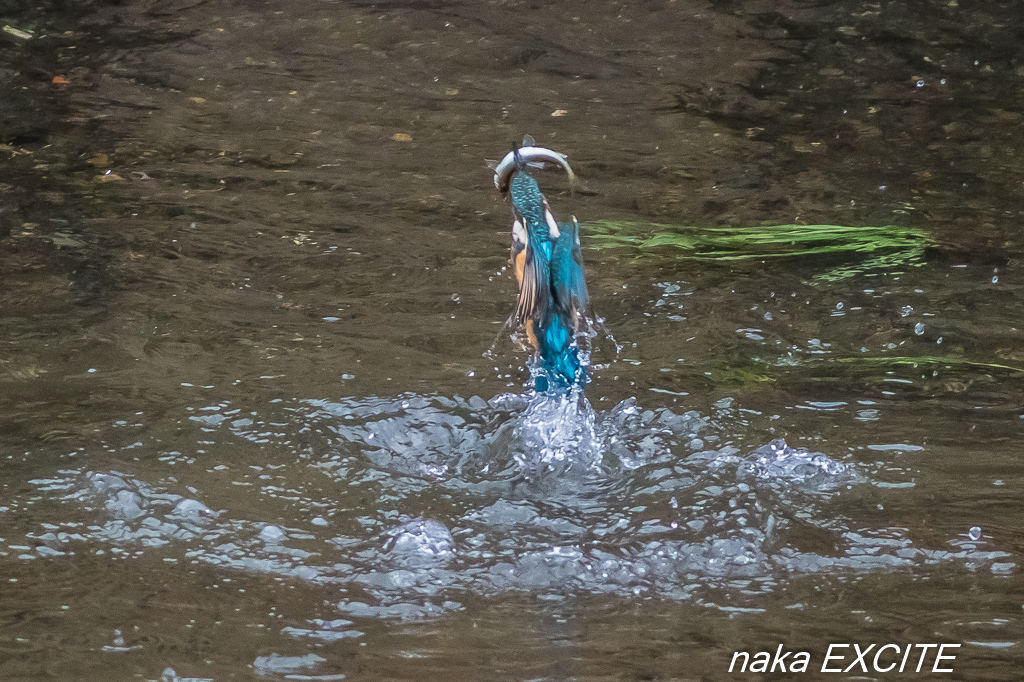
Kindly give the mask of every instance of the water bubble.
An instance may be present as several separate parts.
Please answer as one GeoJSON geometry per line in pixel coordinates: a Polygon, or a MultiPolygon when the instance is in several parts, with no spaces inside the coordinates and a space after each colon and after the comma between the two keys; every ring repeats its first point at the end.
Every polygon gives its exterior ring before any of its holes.
{"type": "Polygon", "coordinates": [[[968,532],[968,537],[973,541],[977,541],[981,539],[982,533],[982,529],[977,526],[970,528],[968,532]]]}
{"type": "Polygon", "coordinates": [[[936,341],[936,344],[941,344],[943,340],[943,337],[940,336],[936,341]]]}
{"type": "Polygon", "coordinates": [[[946,80],[947,79],[943,78],[939,80],[941,85],[945,85],[946,84],[946,80]]]}
{"type": "Polygon", "coordinates": [[[259,536],[265,543],[274,544],[279,543],[282,539],[286,537],[286,532],[280,527],[273,525],[267,525],[260,532],[259,536]]]}
{"type": "Polygon", "coordinates": [[[842,303],[841,301],[837,303],[835,307],[838,310],[842,310],[844,306],[843,301],[842,303]]]}
{"type": "Polygon", "coordinates": [[[193,499],[183,499],[177,503],[171,513],[176,516],[183,517],[192,516],[190,517],[210,516],[215,517],[219,515],[200,501],[193,499]]]}
{"type": "Polygon", "coordinates": [[[901,317],[907,317],[914,310],[913,307],[909,305],[904,305],[900,310],[901,317]]]}
{"type": "Polygon", "coordinates": [[[341,377],[342,379],[347,380],[354,379],[355,377],[354,375],[346,373],[343,373],[341,377]]]}
{"type": "MultiPolygon", "coordinates": [[[[998,283],[999,279],[998,275],[994,275],[991,279],[991,282],[994,284],[998,283]]],[[[89,371],[93,371],[95,370],[91,370],[89,371]]]]}
{"type": "Polygon", "coordinates": [[[916,82],[916,86],[919,88],[923,87],[925,85],[925,81],[922,79],[923,80],[919,80],[916,82]]]}
{"type": "Polygon", "coordinates": [[[276,653],[272,653],[267,656],[262,656],[255,659],[252,666],[258,676],[281,675],[294,679],[300,679],[304,677],[308,679],[318,679],[315,677],[301,676],[294,674],[304,670],[312,670],[319,664],[328,660],[313,653],[302,656],[282,656],[276,653]]]}
{"type": "Polygon", "coordinates": [[[451,296],[451,300],[454,302],[459,303],[460,301],[460,297],[458,293],[453,293],[451,296]]]}
{"type": "Polygon", "coordinates": [[[920,322],[915,325],[914,331],[915,335],[920,336],[924,334],[925,328],[925,324],[920,322]]]}
{"type": "Polygon", "coordinates": [[[767,321],[772,321],[773,317],[771,313],[769,312],[765,312],[764,315],[764,319],[767,321]]]}
{"type": "Polygon", "coordinates": [[[392,531],[393,540],[389,552],[390,557],[400,565],[409,566],[424,566],[440,562],[445,563],[456,555],[454,542],[447,528],[441,523],[431,520],[412,520],[392,531]]]}
{"type": "Polygon", "coordinates": [[[401,406],[404,410],[405,409],[409,408],[410,404],[409,400],[404,400],[401,402],[401,406]]]}
{"type": "Polygon", "coordinates": [[[181,682],[182,679],[174,669],[170,667],[166,667],[163,671],[159,682],[181,682]]]}

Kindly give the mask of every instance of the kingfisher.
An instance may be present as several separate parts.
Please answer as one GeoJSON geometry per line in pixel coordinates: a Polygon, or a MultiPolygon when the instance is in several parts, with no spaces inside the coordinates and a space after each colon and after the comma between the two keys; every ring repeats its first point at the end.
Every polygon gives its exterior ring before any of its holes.
{"type": "Polygon", "coordinates": [[[513,210],[511,259],[518,284],[516,309],[511,318],[513,327],[524,332],[535,353],[536,363],[542,371],[536,376],[535,387],[538,392],[561,390],[586,383],[585,367],[581,360],[578,339],[589,334],[590,323],[587,317],[589,298],[585,280],[579,234],[579,223],[574,215],[568,223],[558,223],[536,181],[527,171],[539,159],[554,161],[565,168],[572,181],[575,177],[564,155],[535,145],[528,135],[522,147],[514,150],[499,164],[494,164],[496,187],[501,191],[507,188],[513,210]]]}

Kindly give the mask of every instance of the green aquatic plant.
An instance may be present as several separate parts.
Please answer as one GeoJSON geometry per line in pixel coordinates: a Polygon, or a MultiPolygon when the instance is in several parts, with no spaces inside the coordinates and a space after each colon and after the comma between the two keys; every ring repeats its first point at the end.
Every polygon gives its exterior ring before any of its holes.
{"type": "Polygon", "coordinates": [[[711,366],[705,374],[712,383],[719,388],[743,388],[749,391],[756,390],[759,386],[766,389],[765,384],[773,384],[778,380],[769,374],[758,370],[758,368],[739,364],[719,364],[711,366]]]}
{"type": "Polygon", "coordinates": [[[768,361],[767,364],[778,367],[791,367],[795,364],[805,365],[824,363],[850,365],[854,367],[876,370],[894,370],[904,368],[916,369],[920,367],[939,368],[956,371],[961,369],[999,371],[1024,374],[1024,368],[996,363],[970,360],[955,356],[881,356],[853,355],[848,357],[804,356],[799,362],[794,363],[791,358],[781,359],[774,362],[768,361]]]}
{"type": "Polygon", "coordinates": [[[772,258],[796,258],[810,256],[839,256],[856,262],[834,267],[814,277],[819,280],[835,281],[874,271],[921,264],[925,250],[932,243],[926,232],[920,229],[894,226],[784,225],[748,227],[699,227],[629,221],[599,220],[584,225],[587,247],[595,249],[629,247],[644,250],[665,246],[683,250],[682,258],[704,261],[725,262],[772,258]]]}
{"type": "Polygon", "coordinates": [[[964,368],[1007,371],[1018,373],[1024,373],[1024,369],[1017,367],[995,363],[974,361],[952,356],[930,356],[910,357],[900,356],[862,357],[852,356],[841,358],[833,358],[826,361],[848,364],[888,367],[902,367],[909,366],[916,368],[922,365],[934,366],[941,365],[947,369],[964,368]]]}

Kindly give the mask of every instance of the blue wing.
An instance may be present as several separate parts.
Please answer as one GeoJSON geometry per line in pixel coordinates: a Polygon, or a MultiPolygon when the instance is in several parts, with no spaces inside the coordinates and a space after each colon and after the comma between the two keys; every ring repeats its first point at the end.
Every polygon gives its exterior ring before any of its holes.
{"type": "Polygon", "coordinates": [[[586,312],[589,305],[589,295],[586,286],[579,235],[579,224],[574,215],[571,222],[559,224],[560,234],[553,247],[551,272],[552,278],[551,287],[556,308],[573,321],[571,327],[579,331],[586,318],[586,312]]]}

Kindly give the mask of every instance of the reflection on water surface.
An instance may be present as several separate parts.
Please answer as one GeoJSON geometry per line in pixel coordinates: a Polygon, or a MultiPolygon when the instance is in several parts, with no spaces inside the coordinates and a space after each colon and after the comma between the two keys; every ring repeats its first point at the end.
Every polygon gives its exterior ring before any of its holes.
{"type": "Polygon", "coordinates": [[[828,642],[962,642],[955,668],[963,679],[1015,679],[1021,630],[1018,566],[1020,408],[1019,163],[1020,26],[1003,4],[911,6],[850,2],[820,6],[732,3],[265,3],[99,2],[0,5],[0,21],[29,35],[0,34],[0,159],[0,447],[5,679],[138,677],[144,679],[576,678],[725,679],[731,651],[787,647],[823,652],[828,642]],[[552,175],[539,178],[557,216],[579,215],[594,306],[622,347],[602,341],[587,394],[546,400],[523,390],[525,356],[504,338],[487,353],[512,304],[514,284],[506,269],[510,219],[483,164],[525,133],[569,155],[592,193],[569,194],[552,175]],[[809,245],[787,244],[771,226],[844,226],[809,245]]]}

